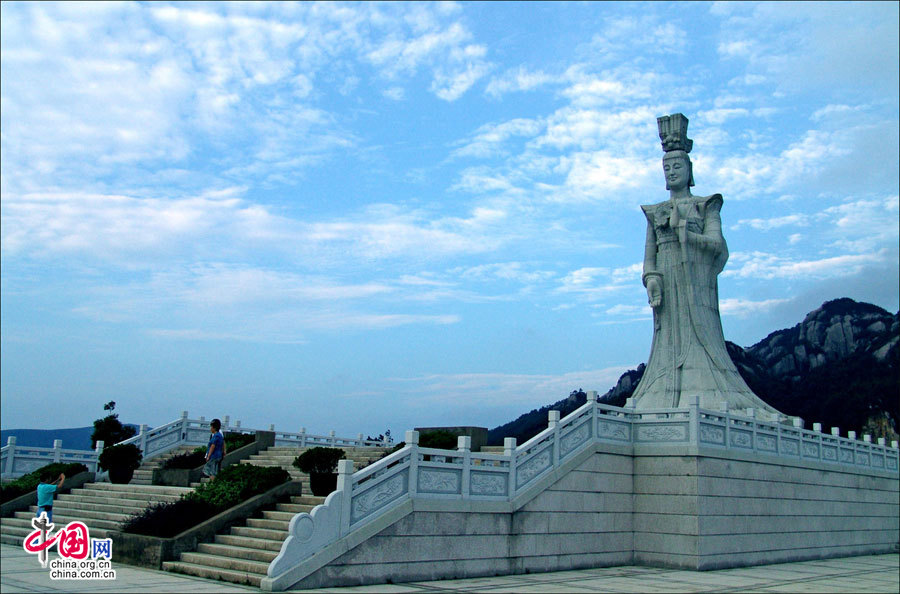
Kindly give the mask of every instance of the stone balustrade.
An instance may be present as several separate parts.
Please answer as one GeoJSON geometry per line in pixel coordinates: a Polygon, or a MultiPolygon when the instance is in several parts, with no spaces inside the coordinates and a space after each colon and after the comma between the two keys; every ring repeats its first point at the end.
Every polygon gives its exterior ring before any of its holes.
{"type": "MultiPolygon", "coordinates": [[[[587,403],[561,420],[558,411],[550,411],[547,429],[517,447],[514,438],[505,439],[503,455],[471,452],[469,438],[460,437],[457,450],[443,450],[419,447],[417,431],[406,431],[406,447],[355,473],[351,461],[340,461],[338,487],[322,504],[308,513],[297,514],[290,523],[289,534],[278,556],[271,563],[262,588],[279,591],[297,580],[299,566],[327,548],[332,554],[343,550],[336,542],[366,531],[366,526],[411,500],[451,499],[469,501],[473,512],[492,502],[509,504],[562,464],[599,443],[638,448],[642,446],[686,446],[698,449],[718,448],[830,464],[854,466],[861,469],[897,474],[900,454],[896,440],[888,448],[882,438],[878,444],[857,440],[852,431],[846,439],[833,429],[831,434],[822,433],[820,424],[812,431],[804,429],[799,418],[788,425],[744,415],[701,409],[696,402],[688,408],[650,410],[607,406],[596,401],[597,392],[591,392],[587,403]]],[[[319,555],[319,562],[327,562],[328,555],[319,555]]]]}
{"type": "MultiPolygon", "coordinates": [[[[0,472],[5,480],[16,478],[52,462],[84,463],[89,471],[98,472],[97,459],[103,448],[103,441],[99,442],[94,450],[62,449],[62,440],[54,440],[54,448],[28,447],[17,445],[15,436],[9,436],[7,445],[0,448],[0,472]]],[[[143,424],[136,435],[119,443],[136,445],[141,449],[144,460],[152,459],[182,445],[204,445],[208,444],[210,423],[202,416],[198,419],[190,419],[187,411],[183,411],[180,418],[152,429],[143,424]]],[[[302,447],[315,446],[338,447],[377,447],[389,445],[385,442],[364,439],[362,433],[354,438],[336,436],[334,430],[327,435],[308,434],[303,427],[299,433],[276,432],[276,446],[289,446],[302,447]]],[[[253,433],[259,429],[241,427],[241,421],[236,420],[232,425],[230,415],[222,418],[222,431],[253,433]]],[[[269,430],[274,431],[274,425],[270,425],[269,430]]]]}

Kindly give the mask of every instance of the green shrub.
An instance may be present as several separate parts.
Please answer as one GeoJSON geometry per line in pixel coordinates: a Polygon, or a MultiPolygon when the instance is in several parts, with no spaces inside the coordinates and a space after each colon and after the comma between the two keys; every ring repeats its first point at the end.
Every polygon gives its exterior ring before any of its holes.
{"type": "Polygon", "coordinates": [[[231,452],[256,441],[256,434],[248,434],[232,432],[224,433],[225,447],[225,452],[231,452]]]}
{"type": "Polygon", "coordinates": [[[113,467],[125,469],[126,468],[135,469],[139,468],[142,458],[142,454],[140,448],[133,444],[122,444],[108,447],[105,447],[98,457],[98,465],[103,470],[108,470],[113,467]]]}
{"type": "Polygon", "coordinates": [[[419,446],[429,448],[455,450],[457,447],[457,436],[447,430],[440,429],[422,432],[419,441],[419,446]]]}
{"type": "Polygon", "coordinates": [[[164,469],[194,469],[205,464],[205,450],[199,452],[195,451],[193,452],[175,455],[165,461],[162,467],[164,469]]]}
{"type": "Polygon", "coordinates": [[[218,509],[207,501],[187,499],[182,499],[177,501],[156,503],[128,519],[123,525],[123,532],[166,538],[172,537],[211,518],[218,513],[218,509]]]}
{"type": "Polygon", "coordinates": [[[236,464],[223,469],[214,480],[199,486],[176,502],[157,504],[130,519],[123,527],[124,532],[164,537],[174,536],[207,520],[225,510],[290,480],[289,474],[282,468],[257,467],[247,464],[236,464]]]}
{"type": "Polygon", "coordinates": [[[345,459],[345,453],[343,449],[337,448],[313,447],[304,452],[295,459],[292,464],[303,472],[309,474],[316,473],[323,474],[327,474],[336,472],[339,460],[345,459]]]}
{"type": "Polygon", "coordinates": [[[24,494],[35,490],[40,481],[41,476],[45,474],[51,474],[56,479],[61,472],[69,477],[88,470],[84,464],[78,463],[51,463],[40,468],[0,487],[0,501],[5,502],[14,499],[24,494]]]}
{"type": "Polygon", "coordinates": [[[197,487],[194,492],[187,494],[186,498],[205,501],[220,510],[224,510],[265,491],[290,480],[290,475],[283,468],[259,467],[247,464],[238,464],[223,468],[214,480],[197,487]]]}

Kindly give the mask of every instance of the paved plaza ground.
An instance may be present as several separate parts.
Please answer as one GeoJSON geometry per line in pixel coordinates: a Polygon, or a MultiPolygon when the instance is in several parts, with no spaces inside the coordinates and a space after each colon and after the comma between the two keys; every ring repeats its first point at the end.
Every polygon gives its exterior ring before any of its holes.
{"type": "MultiPolygon", "coordinates": [[[[704,572],[698,572],[631,566],[522,575],[323,589],[314,592],[488,592],[492,593],[563,592],[583,593],[598,592],[837,592],[900,593],[900,555],[889,554],[802,562],[704,572]]],[[[0,592],[93,592],[167,592],[180,593],[260,591],[253,588],[113,563],[117,580],[101,581],[50,580],[49,571],[40,567],[35,557],[12,545],[0,545],[0,592]]]]}

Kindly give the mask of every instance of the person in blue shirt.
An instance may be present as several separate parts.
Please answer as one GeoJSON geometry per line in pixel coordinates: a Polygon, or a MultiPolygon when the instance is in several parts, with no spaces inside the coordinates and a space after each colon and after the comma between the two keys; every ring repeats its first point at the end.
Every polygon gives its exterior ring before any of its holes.
{"type": "Polygon", "coordinates": [[[48,522],[52,522],[52,512],[54,495],[65,479],[65,474],[61,473],[55,482],[51,474],[47,474],[43,475],[40,482],[37,487],[37,508],[36,517],[40,516],[42,512],[46,512],[48,522]]]}
{"type": "Polygon", "coordinates": [[[220,469],[225,452],[224,436],[220,430],[221,424],[220,419],[213,419],[210,424],[210,436],[204,469],[204,474],[214,480],[220,469]]]}

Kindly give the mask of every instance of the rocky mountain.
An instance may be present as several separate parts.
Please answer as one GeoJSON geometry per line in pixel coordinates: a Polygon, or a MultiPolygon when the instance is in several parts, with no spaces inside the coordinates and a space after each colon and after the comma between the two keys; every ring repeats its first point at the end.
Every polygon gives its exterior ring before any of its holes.
{"type": "MultiPolygon", "coordinates": [[[[827,302],[807,315],[802,322],[791,328],[775,331],[759,342],[745,349],[733,343],[726,343],[730,356],[747,383],[760,398],[786,414],[803,418],[808,423],[821,422],[825,428],[839,426],[843,433],[850,430],[896,440],[900,410],[900,314],[892,314],[877,306],[842,298],[827,302]]],[[[510,422],[489,431],[489,443],[500,445],[505,436],[516,436],[520,444],[545,428],[548,410],[560,410],[563,416],[585,403],[586,396],[580,389],[558,402],[531,411],[510,422]]],[[[601,397],[601,402],[621,407],[634,391],[643,374],[644,363],[620,376],[616,385],[601,397]]]]}

